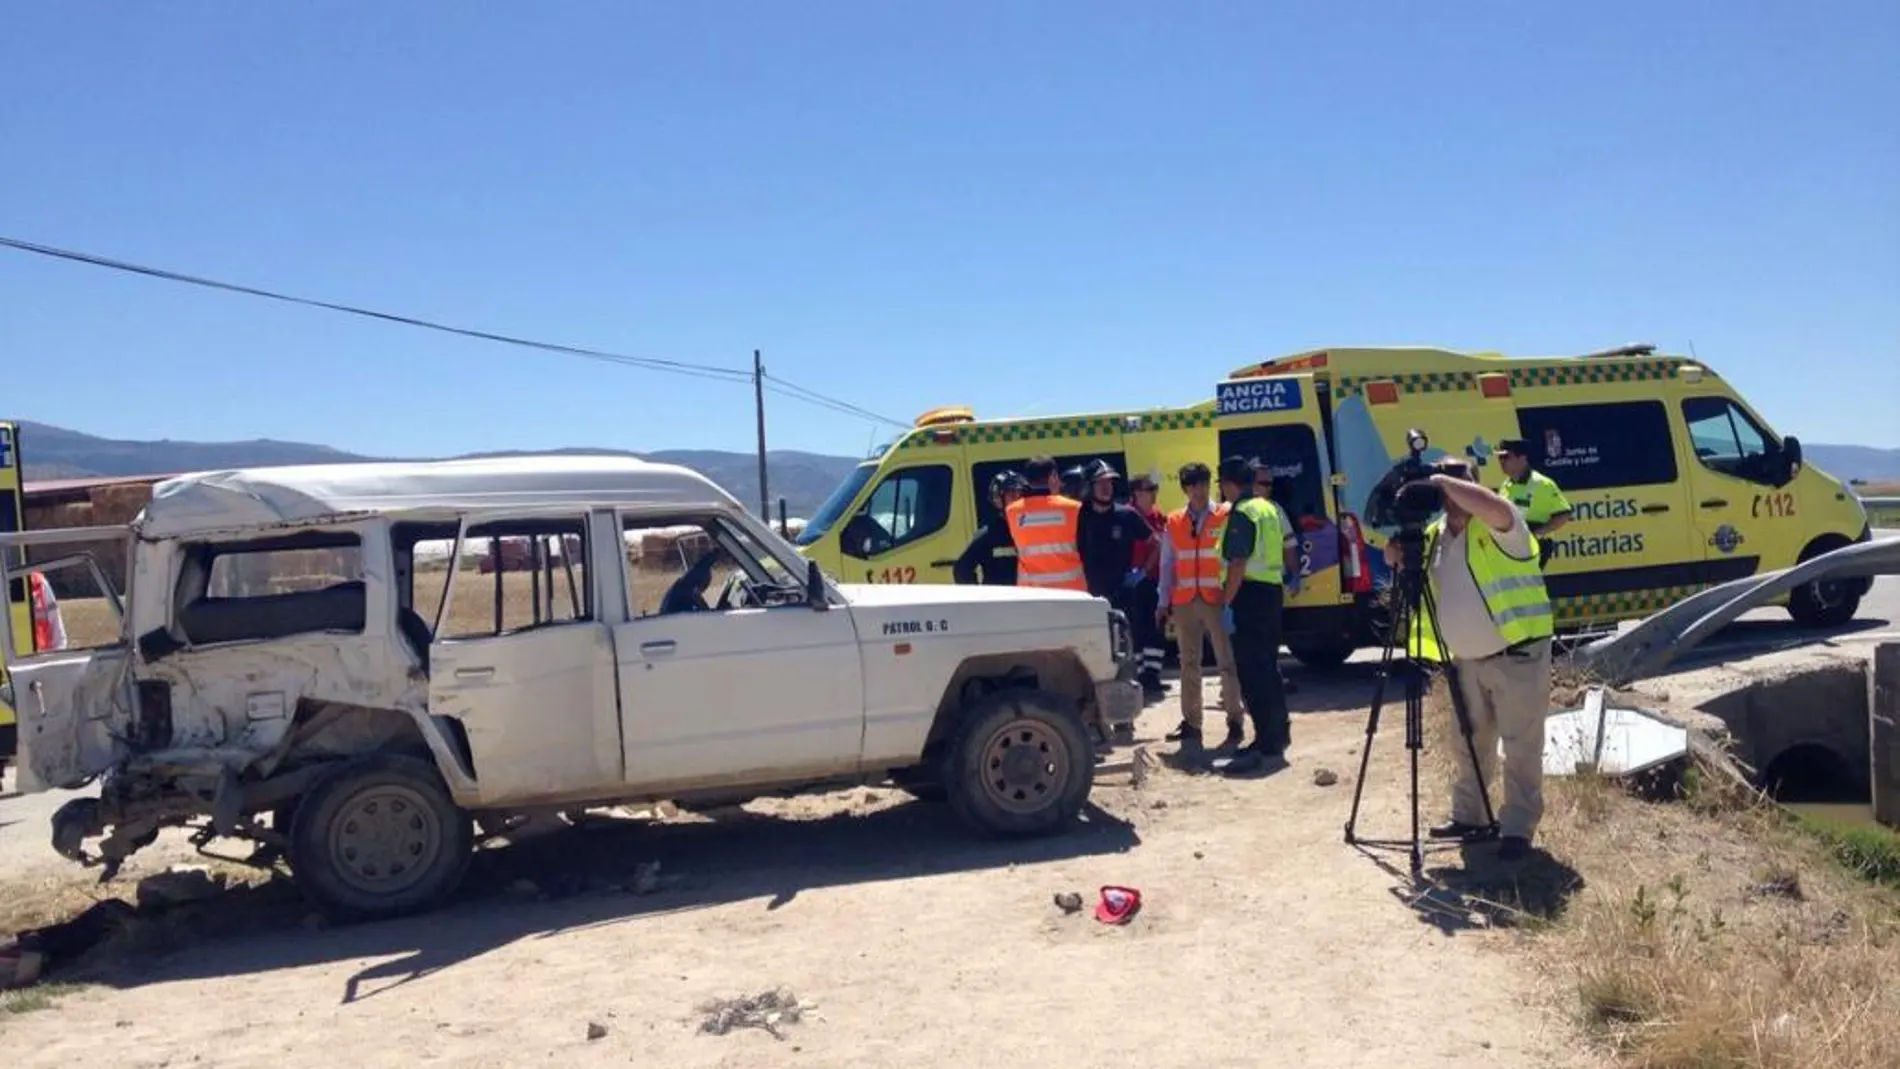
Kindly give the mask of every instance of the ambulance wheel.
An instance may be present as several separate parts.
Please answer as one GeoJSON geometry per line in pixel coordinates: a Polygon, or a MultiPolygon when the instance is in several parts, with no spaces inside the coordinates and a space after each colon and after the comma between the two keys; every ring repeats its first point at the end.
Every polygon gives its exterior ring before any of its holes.
{"type": "MultiPolygon", "coordinates": [[[[1790,592],[1787,608],[1794,621],[1801,626],[1817,628],[1838,627],[1851,621],[1857,613],[1861,599],[1868,587],[1867,580],[1856,578],[1819,580],[1797,587],[1790,592]]],[[[1800,556],[1801,563],[1850,544],[1846,539],[1823,539],[1811,544],[1800,556]]]]}
{"type": "Polygon", "coordinates": [[[1067,828],[1078,816],[1092,789],[1096,763],[1090,735],[1077,713],[1062,699],[1038,690],[1012,689],[994,693],[968,711],[945,763],[948,800],[959,818],[977,829],[996,836],[1021,837],[1051,834],[1067,828]]]}
{"type": "Polygon", "coordinates": [[[289,838],[289,861],[298,888],[325,914],[337,920],[358,921],[397,916],[435,907],[457,888],[473,856],[472,819],[453,802],[436,768],[420,760],[404,756],[378,755],[344,762],[296,801],[289,838]]]}
{"type": "Polygon", "coordinates": [[[1337,668],[1345,663],[1356,650],[1356,645],[1349,640],[1343,639],[1288,642],[1287,648],[1300,663],[1315,670],[1325,670],[1337,668]]]}

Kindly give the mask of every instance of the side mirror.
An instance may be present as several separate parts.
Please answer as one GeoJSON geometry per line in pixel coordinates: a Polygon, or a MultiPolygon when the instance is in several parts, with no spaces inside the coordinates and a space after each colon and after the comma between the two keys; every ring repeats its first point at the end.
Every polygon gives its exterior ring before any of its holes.
{"type": "Polygon", "coordinates": [[[806,586],[806,599],[809,607],[817,611],[825,611],[830,608],[822,569],[816,560],[810,560],[807,565],[806,586]]]}
{"type": "Polygon", "coordinates": [[[1803,462],[1802,448],[1798,438],[1791,435],[1784,438],[1782,444],[1782,458],[1783,466],[1780,475],[1782,485],[1793,480],[1800,470],[1803,462]]]}

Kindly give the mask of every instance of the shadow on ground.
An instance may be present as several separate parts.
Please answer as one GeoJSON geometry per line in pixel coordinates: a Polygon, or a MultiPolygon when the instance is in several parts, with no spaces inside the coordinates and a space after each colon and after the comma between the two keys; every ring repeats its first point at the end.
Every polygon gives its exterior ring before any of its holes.
{"type": "Polygon", "coordinates": [[[1586,886],[1582,876],[1573,866],[1536,847],[1522,862],[1508,864],[1498,861],[1495,841],[1429,848],[1421,877],[1415,881],[1382,857],[1377,862],[1401,883],[1390,892],[1415,913],[1419,921],[1450,935],[1465,931],[1520,927],[1548,923],[1561,918],[1574,896],[1586,886]],[[1458,865],[1431,863],[1454,851],[1461,857],[1458,865]]]}
{"type": "Polygon", "coordinates": [[[131,920],[120,934],[58,977],[119,987],[248,974],[354,959],[382,959],[348,978],[341,1002],[365,1000],[519,940],[758,899],[765,910],[779,909],[804,892],[820,888],[1126,852],[1140,843],[1133,826],[1091,805],[1072,832],[1044,839],[1014,841],[976,840],[941,806],[913,802],[865,813],[795,821],[728,809],[703,822],[592,821],[501,848],[480,851],[455,903],[419,917],[331,928],[316,924],[309,908],[285,879],[226,892],[211,900],[131,920]]]}

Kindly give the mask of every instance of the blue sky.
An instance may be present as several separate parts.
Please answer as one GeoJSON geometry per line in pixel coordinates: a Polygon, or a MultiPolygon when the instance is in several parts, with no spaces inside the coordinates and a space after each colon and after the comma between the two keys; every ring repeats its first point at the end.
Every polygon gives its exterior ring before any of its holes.
{"type": "MultiPolygon", "coordinates": [[[[815,2],[803,4],[16,4],[0,26],[0,234],[308,295],[641,356],[742,367],[756,346],[783,378],[904,420],[933,405],[965,402],[990,415],[1084,411],[1200,399],[1229,367],[1314,346],[1393,343],[1552,354],[1640,340],[1699,354],[1736,383],[1778,429],[1814,441],[1900,445],[1900,6],[1893,3],[1310,4],[1068,2],[815,2]]],[[[459,340],[0,251],[0,411],[117,437],[300,439],[388,455],[561,446],[750,448],[753,432],[748,389],[459,340]]],[[[773,445],[853,454],[887,433],[864,421],[771,397],[773,445]]]]}

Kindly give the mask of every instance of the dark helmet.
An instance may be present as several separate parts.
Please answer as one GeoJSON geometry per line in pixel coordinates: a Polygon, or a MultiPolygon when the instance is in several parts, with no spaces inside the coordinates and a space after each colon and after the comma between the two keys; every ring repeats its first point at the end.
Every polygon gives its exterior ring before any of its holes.
{"type": "Polygon", "coordinates": [[[1084,477],[1086,481],[1092,483],[1104,478],[1119,479],[1121,474],[1104,459],[1096,459],[1088,466],[1084,477]]]}
{"type": "Polygon", "coordinates": [[[1020,474],[1014,471],[1006,470],[995,473],[990,481],[990,493],[998,495],[1008,493],[1020,493],[1025,491],[1028,486],[1027,480],[1020,474]]]}

